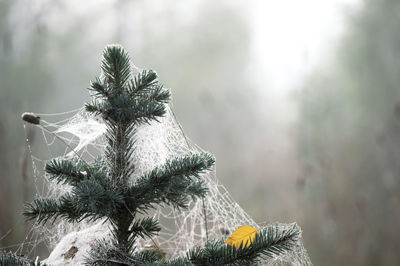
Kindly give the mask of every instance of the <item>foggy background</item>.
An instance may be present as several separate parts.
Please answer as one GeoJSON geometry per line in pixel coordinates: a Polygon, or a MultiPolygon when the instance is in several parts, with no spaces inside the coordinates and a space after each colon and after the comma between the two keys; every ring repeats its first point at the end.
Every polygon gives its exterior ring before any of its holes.
{"type": "MultiPolygon", "coordinates": [[[[314,265],[400,265],[400,181],[400,0],[268,1],[217,1],[207,0],[129,1],[125,0],[101,1],[0,0],[0,249],[15,250],[24,240],[27,227],[21,215],[23,203],[33,199],[35,187],[25,140],[28,133],[33,142],[41,137],[39,131],[24,131],[20,116],[22,112],[55,113],[79,108],[90,98],[86,89],[99,72],[102,50],[109,43],[121,43],[130,54],[135,66],[157,70],[161,82],[172,89],[174,111],[187,136],[204,149],[213,153],[217,159],[217,175],[236,201],[260,224],[277,221],[287,223],[295,221],[302,227],[304,242],[314,265]]],[[[39,252],[45,257],[49,251],[43,250],[39,252]]]]}

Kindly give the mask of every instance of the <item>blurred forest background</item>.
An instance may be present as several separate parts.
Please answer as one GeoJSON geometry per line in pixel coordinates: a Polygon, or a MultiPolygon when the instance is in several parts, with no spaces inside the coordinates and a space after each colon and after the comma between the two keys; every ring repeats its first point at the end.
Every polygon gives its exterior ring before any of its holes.
{"type": "Polygon", "coordinates": [[[121,43],[129,51],[134,62],[138,67],[155,69],[166,86],[172,88],[175,112],[187,135],[202,148],[216,154],[218,176],[237,202],[259,223],[296,221],[302,228],[305,245],[315,265],[400,265],[400,255],[400,180],[400,0],[272,1],[214,1],[210,0],[172,1],[126,1],[0,0],[0,249],[15,250],[24,240],[27,228],[21,215],[23,203],[32,199],[36,191],[25,139],[29,136],[35,149],[35,139],[41,138],[40,131],[25,131],[20,116],[21,112],[54,113],[79,108],[89,97],[85,89],[98,73],[102,49],[108,43],[121,43]]]}

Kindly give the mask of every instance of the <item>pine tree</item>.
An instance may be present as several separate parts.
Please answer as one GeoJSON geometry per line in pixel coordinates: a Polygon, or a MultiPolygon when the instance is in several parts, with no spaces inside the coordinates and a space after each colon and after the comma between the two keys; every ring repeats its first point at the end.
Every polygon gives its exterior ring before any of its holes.
{"type": "MultiPolygon", "coordinates": [[[[78,156],[74,159],[62,158],[53,159],[45,165],[45,170],[51,178],[59,183],[72,186],[72,191],[57,198],[40,198],[27,205],[24,214],[27,218],[41,224],[58,219],[64,219],[70,222],[80,222],[85,219],[91,221],[105,219],[110,223],[112,231],[111,246],[105,239],[99,239],[88,254],[86,264],[91,265],[255,265],[263,255],[272,257],[290,251],[295,245],[301,234],[296,226],[283,231],[271,226],[260,230],[250,242],[243,242],[238,246],[227,245],[221,240],[213,240],[206,243],[204,247],[196,247],[184,257],[168,261],[155,250],[137,250],[136,243],[139,238],[152,238],[162,229],[158,221],[150,217],[138,218],[145,216],[149,211],[162,205],[168,205],[178,209],[186,209],[190,199],[200,199],[207,196],[207,186],[200,176],[213,167],[215,159],[210,153],[194,153],[181,157],[168,159],[163,165],[155,168],[132,182],[130,178],[136,169],[132,157],[135,147],[135,131],[140,124],[156,121],[166,113],[166,105],[170,99],[170,91],[166,89],[158,82],[156,72],[149,70],[144,70],[132,77],[129,57],[122,47],[117,45],[110,45],[105,48],[101,68],[104,75],[92,82],[89,89],[93,96],[92,102],[86,104],[86,111],[102,117],[107,129],[105,135],[107,143],[104,153],[90,164],[78,156]]],[[[0,259],[0,264],[4,265],[11,260],[21,261],[23,265],[32,265],[33,261],[4,253],[0,259]]],[[[24,120],[32,123],[29,113],[24,120]]],[[[34,119],[35,124],[39,123],[39,119],[34,119]]]]}

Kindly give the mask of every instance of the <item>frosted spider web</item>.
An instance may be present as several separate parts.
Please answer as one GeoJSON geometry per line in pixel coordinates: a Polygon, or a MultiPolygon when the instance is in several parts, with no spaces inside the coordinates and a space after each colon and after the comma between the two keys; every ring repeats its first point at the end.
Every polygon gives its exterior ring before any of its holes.
{"type": "MultiPolygon", "coordinates": [[[[169,258],[173,258],[184,255],[191,248],[204,244],[207,239],[226,238],[225,232],[232,232],[241,225],[248,225],[260,228],[231,197],[228,192],[217,179],[215,170],[202,175],[209,189],[208,195],[204,200],[192,201],[188,210],[178,211],[171,208],[159,208],[152,215],[161,221],[162,229],[158,237],[152,240],[166,253],[169,258]]],[[[168,105],[166,116],[158,122],[140,126],[135,134],[136,144],[135,153],[133,157],[136,166],[134,174],[131,178],[132,183],[138,177],[158,165],[162,165],[167,159],[191,153],[204,151],[193,143],[185,136],[170,107],[168,105]]],[[[74,151],[66,147],[60,156],[73,158],[78,153],[82,158],[88,161],[92,160],[103,151],[105,142],[103,136],[106,128],[99,118],[86,113],[82,108],[71,113],[52,115],[52,118],[64,115],[73,115],[58,122],[48,122],[44,119],[47,115],[41,114],[42,132],[50,153],[54,153],[50,148],[60,141],[74,147],[74,151]]],[[[89,241],[80,243],[79,250],[87,252],[90,242],[99,237],[107,237],[109,232],[107,223],[98,223],[94,224],[86,223],[72,224],[61,221],[51,227],[39,227],[50,247],[56,247],[46,262],[57,264],[80,264],[85,252],[71,260],[65,261],[65,253],[82,237],[89,241]]],[[[265,258],[264,265],[280,265],[284,264],[301,265],[312,265],[300,239],[293,251],[272,259],[265,258]]],[[[70,186],[60,185],[47,180],[48,192],[38,191],[43,196],[55,197],[70,191],[70,186]]],[[[35,172],[40,175],[38,165],[46,162],[32,155],[35,167],[35,172]]],[[[151,240],[138,242],[139,249],[155,245],[151,240]]],[[[282,230],[298,225],[292,224],[276,224],[282,230]]]]}
{"type": "MultiPolygon", "coordinates": [[[[215,168],[202,176],[208,186],[209,192],[203,200],[191,201],[188,210],[179,211],[167,207],[159,208],[152,213],[153,217],[159,220],[162,229],[157,237],[136,242],[138,250],[155,247],[164,253],[168,259],[184,256],[188,250],[194,247],[203,245],[207,240],[226,238],[239,226],[248,225],[261,229],[263,227],[255,223],[246,213],[231,197],[228,192],[218,180],[215,168]]],[[[103,135],[105,127],[100,118],[85,112],[83,108],[69,112],[58,114],[40,114],[42,135],[51,156],[49,159],[59,156],[69,158],[78,156],[89,162],[104,152],[105,142],[103,135]],[[55,120],[58,122],[50,122],[46,120],[55,120]]],[[[162,165],[167,159],[204,151],[188,139],[176,119],[171,107],[167,105],[165,117],[161,118],[159,123],[155,122],[139,126],[135,134],[135,151],[132,159],[135,165],[135,171],[130,180],[133,184],[136,178],[157,166],[162,165]]],[[[36,230],[42,233],[36,241],[45,241],[52,252],[45,262],[51,265],[82,265],[90,245],[96,239],[109,238],[109,224],[103,221],[95,223],[82,222],[73,224],[58,220],[53,226],[37,226],[36,230]],[[78,251],[71,256],[67,256],[72,247],[76,247],[78,251]]],[[[264,257],[261,265],[312,265],[300,237],[292,251],[273,258],[264,257]]],[[[43,172],[43,166],[47,159],[40,159],[31,152],[36,179],[45,177],[45,187],[37,188],[38,197],[57,197],[72,190],[68,185],[61,185],[49,180],[43,172]]],[[[282,224],[278,223],[274,225],[283,230],[293,227],[300,229],[296,224],[282,224]]]]}

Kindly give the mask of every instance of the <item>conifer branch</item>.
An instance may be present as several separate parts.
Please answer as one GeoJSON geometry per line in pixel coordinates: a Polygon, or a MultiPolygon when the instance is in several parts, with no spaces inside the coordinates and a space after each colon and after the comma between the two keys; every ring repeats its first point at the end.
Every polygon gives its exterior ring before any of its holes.
{"type": "Polygon", "coordinates": [[[74,189],[73,194],[77,202],[76,209],[78,213],[86,213],[85,218],[89,217],[94,220],[96,220],[105,217],[112,217],[118,210],[123,205],[124,201],[123,196],[117,188],[110,190],[105,189],[100,183],[93,179],[88,179],[79,183],[74,189]]]}
{"type": "Polygon", "coordinates": [[[94,92],[94,96],[108,98],[112,97],[111,96],[111,91],[109,87],[106,82],[102,82],[99,78],[96,78],[96,80],[92,82],[90,88],[87,89],[94,92]]]}
{"type": "Polygon", "coordinates": [[[136,265],[139,261],[134,260],[130,255],[122,252],[109,241],[105,239],[98,240],[93,244],[92,244],[88,255],[85,260],[85,265],[97,266],[120,265],[136,265]]]}
{"type": "Polygon", "coordinates": [[[158,221],[150,217],[146,217],[146,218],[135,220],[133,224],[131,225],[130,230],[131,234],[131,238],[135,238],[138,236],[142,238],[149,237],[151,237],[158,233],[161,229],[160,225],[159,225],[158,221]]]}
{"type": "Polygon", "coordinates": [[[161,261],[163,259],[163,255],[161,253],[154,249],[148,249],[136,253],[133,257],[136,260],[141,262],[143,266],[144,265],[149,265],[147,266],[153,265],[157,265],[156,263],[157,261],[161,261]]]}
{"type": "Polygon", "coordinates": [[[87,177],[87,172],[88,168],[78,161],[57,159],[54,159],[46,164],[45,169],[46,173],[50,174],[50,179],[53,179],[57,181],[57,183],[61,183],[66,184],[75,185],[87,177]]]}
{"type": "Polygon", "coordinates": [[[154,205],[164,203],[169,204],[177,208],[187,208],[188,197],[197,198],[203,197],[207,191],[204,182],[198,179],[201,173],[210,169],[213,165],[215,160],[213,156],[207,153],[199,153],[169,160],[161,167],[157,167],[142,177],[129,189],[128,194],[129,201],[127,206],[136,211],[146,212],[148,209],[153,208],[154,205]]]}
{"type": "Polygon", "coordinates": [[[34,261],[24,257],[19,256],[10,252],[8,253],[4,252],[0,252],[0,265],[2,266],[6,266],[10,265],[15,266],[45,266],[45,264],[41,264],[40,262],[35,263],[34,261]]]}
{"type": "MultiPolygon", "coordinates": [[[[72,194],[67,194],[62,196],[58,199],[46,198],[42,198],[36,199],[31,203],[25,204],[25,210],[22,214],[29,220],[37,219],[36,223],[40,224],[44,224],[51,219],[53,219],[53,223],[58,217],[65,219],[70,222],[80,221],[86,218],[92,219],[92,221],[96,220],[105,216],[102,210],[94,211],[90,207],[87,202],[81,200],[72,194]]],[[[92,203],[93,201],[89,202],[92,203]]]]}
{"type": "Polygon", "coordinates": [[[103,59],[101,67],[108,83],[113,85],[115,88],[113,91],[113,93],[119,94],[122,90],[123,85],[127,82],[130,76],[130,60],[129,56],[125,50],[121,46],[115,45],[110,45],[105,48],[103,55],[103,59]]]}
{"type": "Polygon", "coordinates": [[[135,76],[133,80],[128,84],[128,91],[131,96],[136,96],[137,93],[147,91],[152,88],[152,86],[156,85],[157,83],[156,78],[157,80],[157,75],[155,71],[151,70],[143,70],[142,72],[135,76]]]}
{"type": "Polygon", "coordinates": [[[58,202],[54,199],[46,198],[39,198],[41,199],[36,199],[31,203],[26,204],[25,206],[25,210],[22,214],[27,217],[27,220],[31,220],[36,219],[38,224],[45,224],[49,219],[53,218],[55,219],[60,215],[58,202]]]}
{"type": "Polygon", "coordinates": [[[193,250],[189,251],[187,255],[190,262],[195,265],[254,265],[260,261],[262,255],[273,257],[281,255],[292,250],[296,245],[301,234],[299,228],[295,225],[285,230],[281,230],[276,226],[270,226],[260,231],[255,237],[252,243],[248,247],[246,242],[242,242],[238,249],[233,246],[227,245],[221,240],[209,242],[203,247],[196,248],[193,250]]]}

